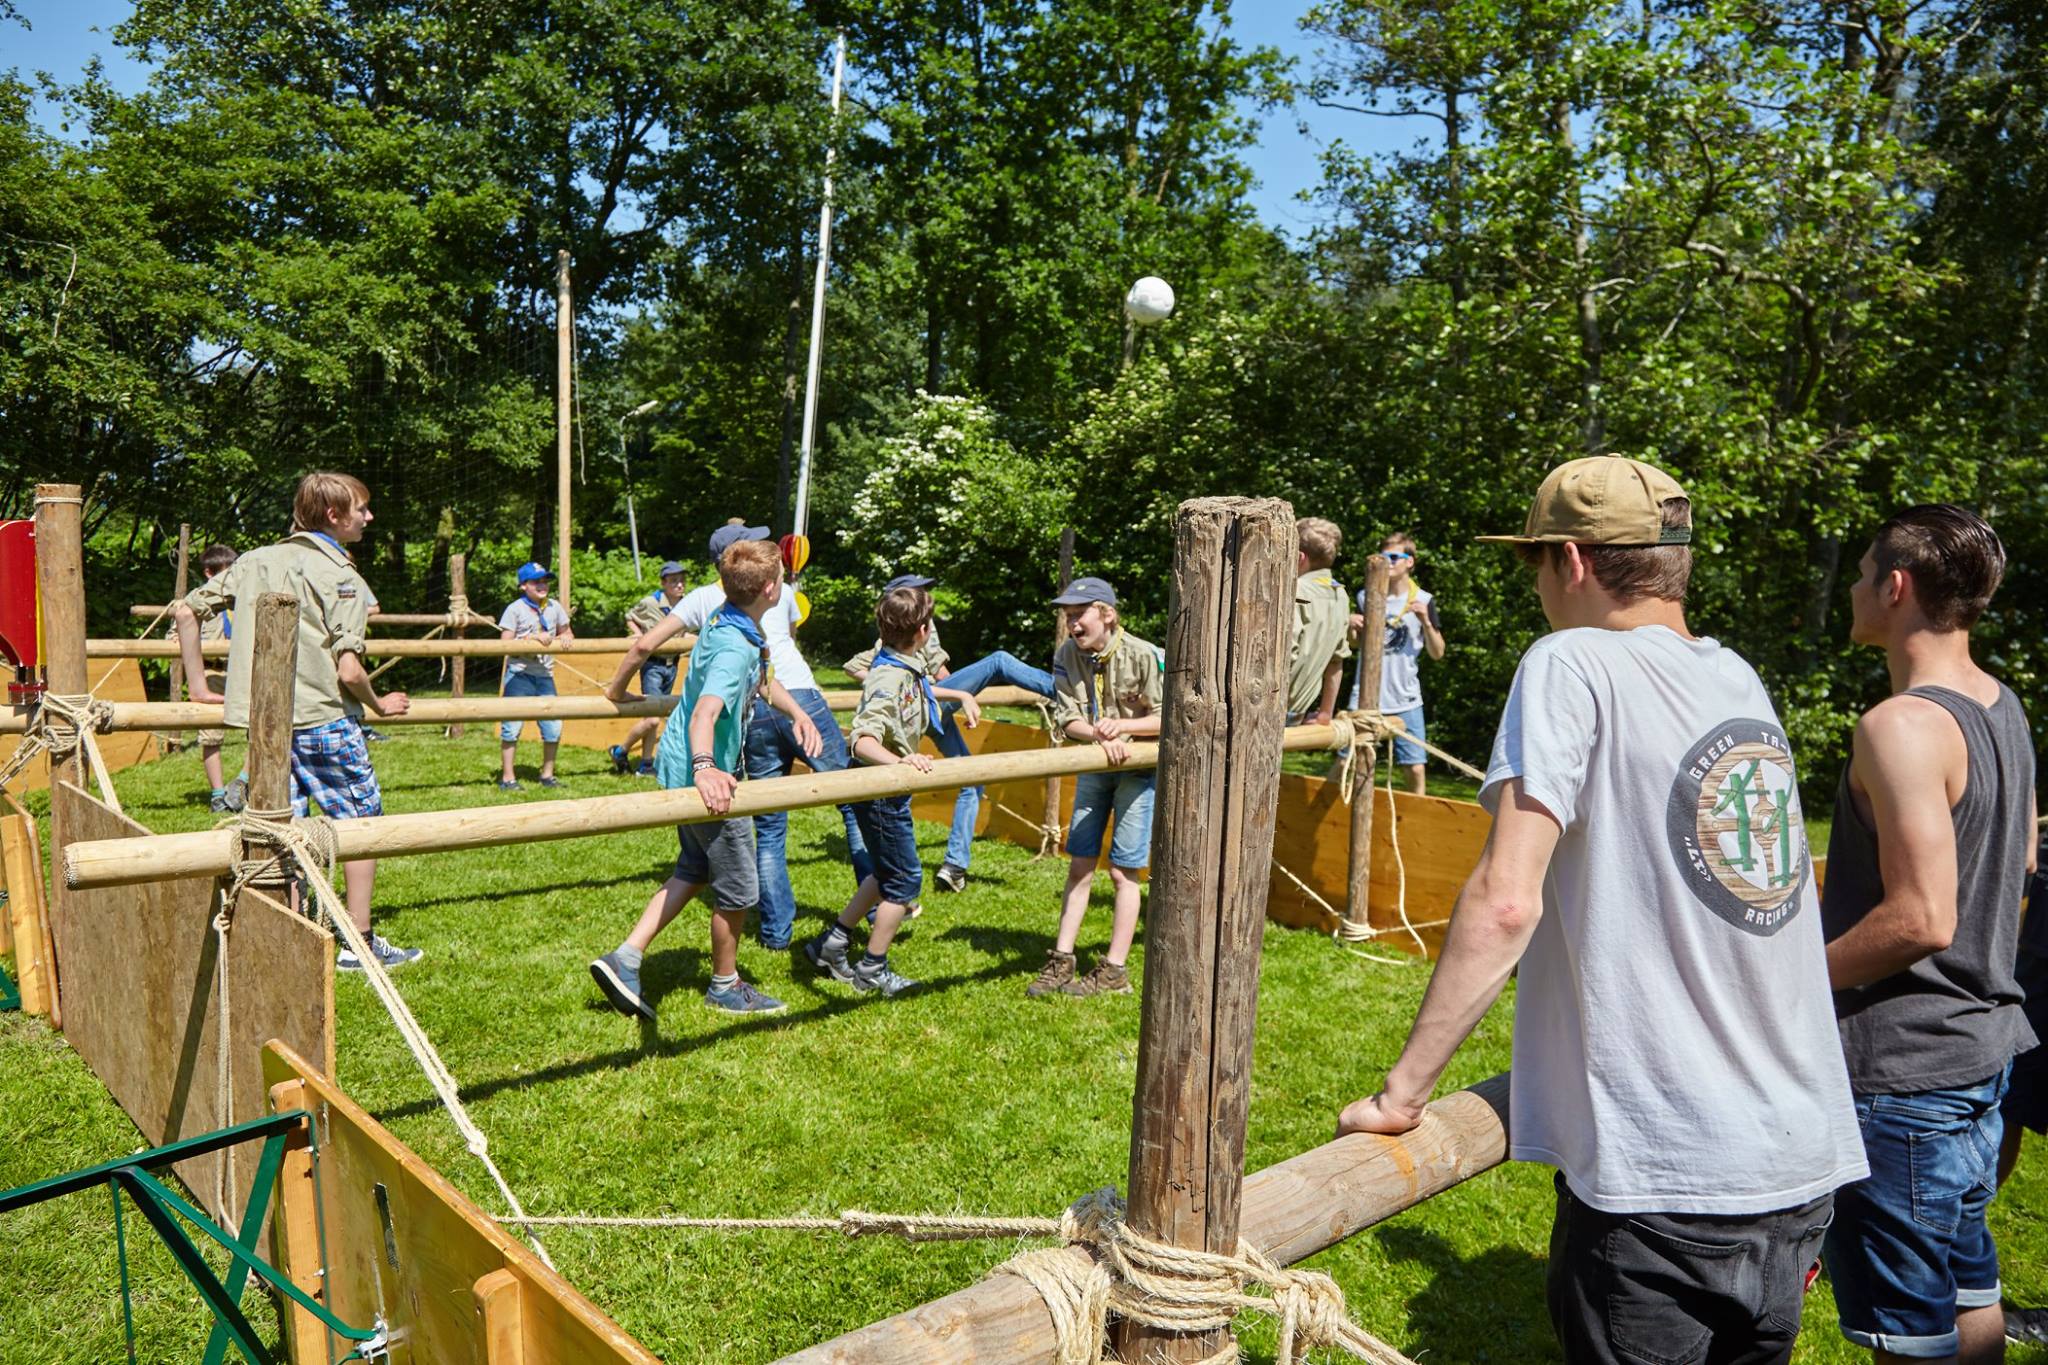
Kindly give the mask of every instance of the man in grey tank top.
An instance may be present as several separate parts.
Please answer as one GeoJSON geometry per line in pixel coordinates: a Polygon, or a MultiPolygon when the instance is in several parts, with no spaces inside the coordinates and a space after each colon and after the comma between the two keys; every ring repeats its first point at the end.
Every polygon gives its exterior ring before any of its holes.
{"type": "Polygon", "coordinates": [[[1837,1017],[1871,1176],[1840,1191],[1825,1254],[1845,1336],[1888,1359],[2000,1362],[2005,1357],[1998,1260],[1986,1223],[2001,1139],[2000,1105],[2013,1056],[2035,1044],[2013,975],[2022,891],[2033,864],[2034,762],[2027,720],[2014,694],[1971,660],[1969,634],[2003,578],[2004,550],[1992,528],[1970,510],[1926,504],[1899,513],[1878,528],[1851,593],[1854,641],[1885,649],[1893,694],[1860,719],[1837,797],[1822,910],[1837,1017]]]}

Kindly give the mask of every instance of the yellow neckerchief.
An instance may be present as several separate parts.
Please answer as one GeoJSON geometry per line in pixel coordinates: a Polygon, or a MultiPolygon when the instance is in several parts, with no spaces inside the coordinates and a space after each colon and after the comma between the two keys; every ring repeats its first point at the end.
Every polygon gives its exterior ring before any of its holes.
{"type": "Polygon", "coordinates": [[[1418,598],[1419,592],[1413,580],[1411,570],[1411,576],[1406,582],[1406,597],[1401,608],[1397,611],[1386,616],[1386,625],[1391,628],[1399,624],[1402,616],[1406,614],[1409,608],[1418,598]]]}
{"type": "Polygon", "coordinates": [[[1094,666],[1084,677],[1088,698],[1091,725],[1101,717],[1095,681],[1096,674],[1101,672],[1108,661],[1120,648],[1125,633],[1119,624],[1105,649],[1099,653],[1089,656],[1094,666]]]}

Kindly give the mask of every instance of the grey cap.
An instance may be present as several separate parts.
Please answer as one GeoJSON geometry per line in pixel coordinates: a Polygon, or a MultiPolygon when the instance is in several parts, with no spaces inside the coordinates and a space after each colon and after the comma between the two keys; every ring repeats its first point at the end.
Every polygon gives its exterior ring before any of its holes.
{"type": "Polygon", "coordinates": [[[1052,600],[1052,605],[1075,606],[1098,603],[1116,606],[1118,601],[1115,591],[1106,580],[1096,577],[1082,577],[1072,581],[1061,594],[1052,600]]]}
{"type": "Polygon", "coordinates": [[[661,567],[658,576],[662,578],[685,575],[686,571],[685,567],[678,561],[665,561],[661,567]]]}
{"type": "Polygon", "coordinates": [[[711,559],[715,565],[720,561],[724,552],[734,544],[744,540],[766,540],[772,534],[767,526],[754,527],[728,524],[715,530],[709,538],[708,547],[711,559]]]}
{"type": "Polygon", "coordinates": [[[883,590],[884,594],[907,588],[930,588],[937,581],[932,577],[913,574],[902,574],[888,581],[883,590]]]}

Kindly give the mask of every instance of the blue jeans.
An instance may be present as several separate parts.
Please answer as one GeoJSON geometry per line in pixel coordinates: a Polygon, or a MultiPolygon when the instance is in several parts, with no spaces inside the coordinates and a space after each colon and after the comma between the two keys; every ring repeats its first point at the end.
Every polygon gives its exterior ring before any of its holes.
{"type": "Polygon", "coordinates": [[[881,899],[908,906],[918,900],[922,886],[922,865],[917,847],[910,797],[894,796],[856,804],[852,808],[870,851],[881,899]]]}
{"type": "Polygon", "coordinates": [[[2000,1303],[1999,1264],[1984,1213],[1996,1189],[1996,1166],[2003,1130],[1999,1106],[2007,1085],[2007,1068],[1998,1073],[1967,1087],[1897,1094],[1855,1094],[1854,1100],[1871,1175],[1836,1192],[1836,1220],[1826,1239],[1824,1257],[1836,1293],[1841,1331],[1853,1343],[1903,1356],[1937,1359],[1958,1351],[1957,1312],[2000,1303]]]}
{"type": "Polygon", "coordinates": [[[1415,739],[1427,739],[1424,707],[1419,705],[1406,710],[1390,713],[1406,725],[1406,733],[1393,737],[1393,762],[1398,765],[1426,765],[1428,754],[1415,739]]]}
{"type": "Polygon", "coordinates": [[[1149,860],[1155,777],[1154,770],[1113,770],[1078,774],[1066,848],[1071,857],[1090,859],[1100,857],[1104,836],[1115,816],[1110,850],[1112,866],[1129,872],[1147,867],[1149,860]]]}
{"type": "MultiPolygon", "coordinates": [[[[502,696],[506,698],[525,697],[550,697],[558,695],[553,674],[533,668],[505,674],[502,696]]],[[[539,720],[537,724],[541,739],[549,743],[558,742],[562,732],[562,722],[558,720],[539,720]]],[[[500,742],[513,743],[519,739],[525,722],[506,721],[501,723],[499,732],[500,742]]]]}
{"type": "MultiPolygon", "coordinates": [[[[992,685],[1020,686],[1050,699],[1054,683],[1050,673],[1026,663],[1006,651],[997,651],[948,674],[938,685],[975,694],[992,685]]],[[[964,870],[968,868],[983,790],[979,787],[965,787],[958,794],[945,852],[945,863],[964,870]]],[[[954,717],[958,709],[956,703],[945,706],[945,725],[933,738],[942,755],[961,758],[971,751],[954,717]]]]}
{"type": "MultiPolygon", "coordinates": [[[[838,771],[850,766],[846,741],[821,692],[813,689],[793,690],[792,695],[817,727],[822,743],[815,759],[804,755],[789,717],[758,700],[745,739],[746,772],[751,779],[787,776],[800,758],[818,772],[838,771]]],[[[780,812],[754,816],[760,900],[759,940],[765,948],[787,948],[794,930],[795,904],[786,862],[788,813],[780,812]]],[[[851,805],[840,805],[856,885],[872,873],[872,865],[851,805]]]]}

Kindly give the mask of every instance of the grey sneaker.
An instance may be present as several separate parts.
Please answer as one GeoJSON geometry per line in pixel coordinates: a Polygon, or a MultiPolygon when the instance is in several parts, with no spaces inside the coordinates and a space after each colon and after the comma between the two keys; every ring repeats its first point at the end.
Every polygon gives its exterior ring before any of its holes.
{"type": "Polygon", "coordinates": [[[223,810],[233,813],[242,811],[246,804],[248,785],[246,778],[238,776],[226,784],[221,798],[223,810]]]}
{"type": "Polygon", "coordinates": [[[1036,997],[1059,992],[1074,979],[1076,963],[1075,954],[1061,952],[1055,948],[1048,950],[1046,962],[1027,989],[1027,996],[1036,997]]]}
{"type": "Polygon", "coordinates": [[[590,963],[590,973],[613,1008],[623,1014],[641,1016],[651,1020],[656,1018],[655,1012],[641,994],[638,967],[627,966],[615,950],[590,963]]]}
{"type": "MultiPolygon", "coordinates": [[[[369,936],[369,949],[379,964],[388,971],[419,960],[423,955],[423,950],[416,948],[401,948],[391,944],[375,932],[369,936]]],[[[337,970],[351,972],[364,971],[363,962],[351,951],[344,947],[338,950],[336,964],[337,970]]]]}
{"type": "Polygon", "coordinates": [[[934,881],[937,889],[945,892],[956,893],[964,891],[967,881],[966,870],[946,862],[934,873],[934,881]]]}
{"type": "Polygon", "coordinates": [[[703,999],[708,1007],[724,1012],[738,1014],[775,1013],[786,1009],[784,1002],[759,992],[748,982],[741,980],[725,990],[708,989],[703,999]]]}
{"type": "Polygon", "coordinates": [[[1087,976],[1066,983],[1062,988],[1063,993],[1078,997],[1089,997],[1101,994],[1131,994],[1133,989],[1125,966],[1100,959],[1087,976]]]}
{"type": "Polygon", "coordinates": [[[848,959],[850,940],[843,937],[833,944],[830,929],[806,941],[803,946],[804,955],[815,967],[828,972],[840,982],[852,982],[855,969],[848,959]]]}
{"type": "Polygon", "coordinates": [[[2048,1307],[2004,1309],[2005,1336],[2009,1343],[2026,1345],[2048,1345],[2048,1307]]]}
{"type": "Polygon", "coordinates": [[[856,991],[864,994],[879,993],[885,998],[894,998],[916,987],[919,983],[898,973],[885,960],[880,964],[872,966],[864,962],[855,964],[848,982],[856,991]]]}
{"type": "Polygon", "coordinates": [[[230,812],[225,791],[212,794],[210,798],[210,808],[212,814],[225,814],[230,812]]]}

